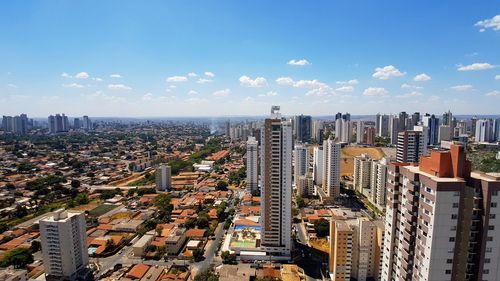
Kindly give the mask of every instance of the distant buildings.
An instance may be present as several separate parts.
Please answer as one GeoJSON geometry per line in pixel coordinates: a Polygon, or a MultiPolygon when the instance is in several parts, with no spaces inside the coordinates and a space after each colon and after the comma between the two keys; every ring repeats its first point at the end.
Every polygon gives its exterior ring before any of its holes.
{"type": "Polygon", "coordinates": [[[402,163],[418,163],[420,156],[425,155],[427,149],[423,135],[423,133],[418,131],[404,131],[399,133],[398,134],[397,152],[396,158],[397,162],[402,163]]]}
{"type": "Polygon", "coordinates": [[[309,155],[308,146],[305,144],[300,143],[295,145],[294,150],[294,182],[296,186],[297,184],[298,177],[303,176],[307,176],[305,175],[309,173],[309,165],[310,159],[309,155]]]}
{"type": "Polygon", "coordinates": [[[323,139],[323,129],[324,131],[323,125],[324,127],[323,121],[319,120],[314,120],[312,126],[312,132],[311,134],[312,142],[317,143],[322,143],[323,139]]]}
{"type": "Polygon", "coordinates": [[[246,182],[247,186],[247,190],[253,194],[257,194],[259,192],[258,187],[258,143],[255,137],[248,137],[246,144],[246,169],[247,177],[246,182]]]}
{"type": "Polygon", "coordinates": [[[318,191],[320,197],[323,202],[333,202],[340,194],[340,169],[341,147],[340,143],[337,142],[331,137],[323,142],[323,174],[322,172],[323,179],[321,187],[318,191]]]}
{"type": "Polygon", "coordinates": [[[162,191],[166,191],[170,190],[172,186],[172,182],[171,167],[167,165],[161,164],[156,170],[156,189],[162,191]]]}
{"type": "Polygon", "coordinates": [[[496,174],[487,174],[479,172],[471,172],[471,163],[466,159],[464,147],[453,145],[449,151],[432,150],[430,156],[423,157],[419,166],[414,166],[398,163],[390,164],[388,169],[387,190],[387,206],[385,222],[385,232],[382,268],[382,280],[500,280],[498,259],[500,253],[498,229],[500,215],[497,211],[499,205],[500,177],[496,174]]]}
{"type": "Polygon", "coordinates": [[[491,142],[495,140],[494,123],[492,119],[479,119],[481,120],[477,120],[475,128],[475,138],[476,142],[483,143],[491,142]]]}
{"type": "Polygon", "coordinates": [[[291,229],[292,215],[291,211],[292,185],[292,127],[291,122],[282,120],[279,111],[279,107],[273,106],[271,110],[271,117],[266,119],[265,118],[263,130],[261,133],[261,172],[262,181],[261,198],[261,249],[272,255],[290,256],[292,247],[291,242],[291,229]]]}
{"type": "Polygon", "coordinates": [[[75,212],[69,212],[61,209],[54,212],[53,215],[39,221],[44,269],[47,280],[76,280],[85,269],[89,263],[87,248],[85,213],[75,212]]]}
{"type": "Polygon", "coordinates": [[[389,115],[383,114],[384,115],[378,114],[376,116],[376,126],[375,124],[376,135],[380,137],[390,137],[389,132],[389,115]]]}
{"type": "Polygon", "coordinates": [[[62,115],[58,114],[54,115],[51,115],[48,117],[49,133],[55,134],[54,133],[68,132],[69,130],[69,124],[68,117],[63,113],[62,115]]]}
{"type": "Polygon", "coordinates": [[[371,173],[372,159],[366,154],[362,154],[362,155],[354,157],[354,170],[353,179],[354,189],[362,194],[364,189],[369,189],[371,181],[370,182],[371,173]]]}
{"type": "Polygon", "coordinates": [[[294,131],[295,139],[297,142],[306,143],[311,143],[311,138],[312,120],[311,116],[299,115],[294,117],[294,131]]]}
{"type": "Polygon", "coordinates": [[[296,183],[297,191],[298,195],[307,197],[315,195],[315,189],[314,182],[313,178],[309,175],[305,175],[301,176],[296,177],[296,183]]]}
{"type": "Polygon", "coordinates": [[[323,148],[322,146],[318,146],[313,148],[313,179],[316,185],[322,185],[323,181],[323,152],[323,148]]]}
{"type": "Polygon", "coordinates": [[[20,114],[22,115],[14,116],[3,116],[2,121],[2,128],[5,133],[10,133],[14,134],[21,135],[27,134],[33,125],[33,122],[30,118],[29,120],[26,114],[20,114]]]}

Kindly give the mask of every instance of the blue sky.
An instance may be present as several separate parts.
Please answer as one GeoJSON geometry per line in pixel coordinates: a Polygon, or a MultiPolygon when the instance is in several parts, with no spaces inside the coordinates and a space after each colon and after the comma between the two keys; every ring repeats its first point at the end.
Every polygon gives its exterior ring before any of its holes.
{"type": "Polygon", "coordinates": [[[330,115],[338,111],[348,111],[354,114],[394,113],[400,111],[441,113],[449,109],[458,114],[500,114],[500,1],[488,1],[252,1],[1,1],[0,9],[0,114],[17,114],[25,112],[32,116],[43,116],[61,111],[71,116],[186,116],[265,115],[272,104],[281,105],[284,114],[330,115]]]}

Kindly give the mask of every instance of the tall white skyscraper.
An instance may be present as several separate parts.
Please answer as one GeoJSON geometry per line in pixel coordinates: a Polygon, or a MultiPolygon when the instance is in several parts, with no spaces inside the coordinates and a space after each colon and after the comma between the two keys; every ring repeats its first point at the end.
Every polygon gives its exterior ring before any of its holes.
{"type": "Polygon", "coordinates": [[[157,190],[164,191],[170,190],[171,186],[171,167],[167,165],[160,165],[156,170],[156,186],[157,190]]]}
{"type": "Polygon", "coordinates": [[[300,176],[305,176],[309,171],[309,155],[308,146],[305,144],[296,144],[294,148],[294,181],[295,185],[297,185],[297,181],[300,176]]]}
{"type": "Polygon", "coordinates": [[[261,249],[267,252],[271,255],[290,256],[291,248],[291,231],[292,215],[291,211],[292,191],[292,127],[291,122],[282,120],[280,115],[278,106],[273,106],[271,110],[271,117],[265,120],[261,135],[261,175],[262,179],[261,202],[261,249]]]}
{"type": "Polygon", "coordinates": [[[312,140],[316,143],[321,143],[322,141],[322,135],[323,125],[323,121],[319,120],[314,120],[312,126],[312,140]]]}
{"type": "Polygon", "coordinates": [[[357,122],[356,137],[356,143],[361,144],[359,143],[363,143],[364,130],[365,126],[363,121],[359,121],[357,122]]]}
{"type": "Polygon", "coordinates": [[[255,137],[248,137],[246,145],[247,150],[246,155],[246,164],[247,178],[246,182],[247,186],[247,191],[253,193],[251,194],[256,194],[258,191],[258,143],[255,137]]]}
{"type": "Polygon", "coordinates": [[[370,183],[371,183],[370,179],[371,175],[372,159],[366,154],[362,154],[362,155],[354,157],[354,172],[353,179],[354,189],[361,193],[370,188],[370,183]]]}
{"type": "Polygon", "coordinates": [[[373,161],[372,163],[370,183],[371,193],[369,200],[379,208],[384,211],[386,203],[386,192],[387,186],[386,188],[387,169],[389,162],[389,158],[385,157],[378,161],[373,161]]]}
{"type": "Polygon", "coordinates": [[[476,142],[489,142],[493,141],[493,120],[489,119],[479,119],[481,120],[477,120],[476,124],[475,133],[475,138],[476,142]]]}
{"type": "Polygon", "coordinates": [[[351,142],[352,134],[352,129],[350,120],[348,120],[341,118],[342,119],[337,119],[335,123],[335,136],[339,142],[349,143],[351,142]]]}
{"type": "Polygon", "coordinates": [[[321,146],[317,146],[319,147],[314,147],[313,152],[313,178],[316,185],[322,185],[323,181],[323,147],[321,146]]]}
{"type": "Polygon", "coordinates": [[[78,212],[69,212],[61,209],[54,212],[53,216],[48,217],[40,220],[39,224],[44,268],[47,280],[76,280],[79,275],[83,273],[88,264],[88,257],[86,237],[86,225],[84,213],[78,212]]]}
{"type": "Polygon", "coordinates": [[[341,149],[341,145],[335,141],[331,138],[323,142],[323,179],[322,188],[318,190],[320,196],[322,200],[330,203],[334,201],[336,197],[338,197],[340,193],[340,169],[341,149]]]}
{"type": "Polygon", "coordinates": [[[85,115],[84,117],[83,115],[83,129],[86,130],[92,130],[92,123],[89,117],[85,115]]]}

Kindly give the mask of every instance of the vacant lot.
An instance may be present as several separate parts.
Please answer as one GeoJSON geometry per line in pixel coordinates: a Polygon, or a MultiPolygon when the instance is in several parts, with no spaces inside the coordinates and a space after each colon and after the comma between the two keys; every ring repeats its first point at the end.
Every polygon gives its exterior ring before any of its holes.
{"type": "Polygon", "coordinates": [[[100,216],[104,214],[117,207],[119,206],[117,205],[103,204],[89,211],[89,215],[96,217],[100,216]]]}
{"type": "Polygon", "coordinates": [[[349,146],[342,149],[341,166],[341,176],[352,176],[354,169],[354,157],[363,154],[368,154],[372,159],[379,160],[385,156],[385,154],[381,148],[373,147],[363,147],[349,146]]]}

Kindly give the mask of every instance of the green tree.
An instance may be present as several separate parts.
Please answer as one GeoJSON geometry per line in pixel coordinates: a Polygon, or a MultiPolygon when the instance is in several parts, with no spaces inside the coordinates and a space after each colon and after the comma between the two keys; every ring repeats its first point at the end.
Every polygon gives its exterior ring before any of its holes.
{"type": "Polygon", "coordinates": [[[33,256],[30,250],[25,248],[18,247],[10,251],[6,254],[4,256],[0,263],[0,266],[3,267],[14,266],[14,268],[25,268],[27,264],[29,264],[33,262],[34,261],[33,256]]]}
{"type": "Polygon", "coordinates": [[[323,219],[320,219],[314,222],[314,228],[316,232],[317,237],[326,237],[329,233],[329,223],[327,220],[323,219]]]}
{"type": "Polygon", "coordinates": [[[305,203],[304,199],[300,196],[297,196],[296,198],[296,202],[298,207],[301,208],[305,207],[305,203]]]}
{"type": "Polygon", "coordinates": [[[75,179],[74,178],[71,182],[71,187],[75,188],[79,188],[81,185],[80,181],[75,179]]]}
{"type": "Polygon", "coordinates": [[[41,242],[37,240],[33,240],[30,247],[30,251],[33,253],[34,253],[41,250],[41,242]]]}
{"type": "Polygon", "coordinates": [[[87,193],[78,193],[74,199],[74,200],[77,205],[81,205],[88,204],[90,200],[89,201],[89,197],[87,193]]]}
{"type": "Polygon", "coordinates": [[[193,253],[193,260],[196,262],[202,261],[204,257],[203,256],[204,250],[201,248],[196,248],[195,250],[194,248],[192,255],[193,253]]]}
{"type": "Polygon", "coordinates": [[[232,254],[228,251],[224,251],[221,253],[221,257],[224,264],[235,264],[236,262],[236,255],[234,253],[232,254]]]}
{"type": "Polygon", "coordinates": [[[216,189],[222,191],[227,191],[228,189],[228,183],[226,181],[222,181],[222,180],[218,182],[216,186],[216,189]]]}

